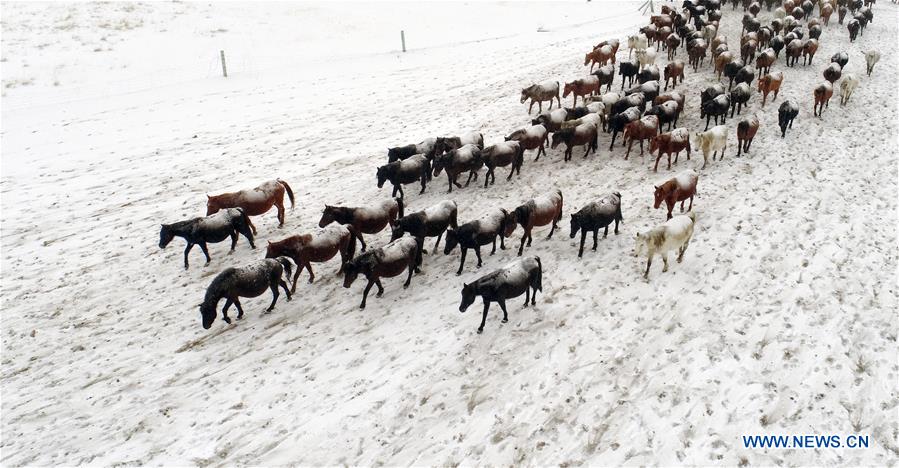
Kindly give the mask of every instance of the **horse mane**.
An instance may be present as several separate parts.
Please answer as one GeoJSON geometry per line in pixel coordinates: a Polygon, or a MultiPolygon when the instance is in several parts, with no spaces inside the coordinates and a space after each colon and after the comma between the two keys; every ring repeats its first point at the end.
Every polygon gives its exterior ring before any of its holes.
{"type": "Polygon", "coordinates": [[[346,266],[351,266],[354,268],[360,268],[364,267],[373,268],[376,264],[376,258],[375,254],[381,250],[379,249],[371,249],[348,261],[346,266]]]}

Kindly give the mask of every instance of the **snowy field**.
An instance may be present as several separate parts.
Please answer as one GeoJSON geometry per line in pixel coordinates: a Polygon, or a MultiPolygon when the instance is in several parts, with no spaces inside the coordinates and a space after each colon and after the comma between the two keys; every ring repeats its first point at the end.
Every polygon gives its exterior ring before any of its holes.
{"type": "MultiPolygon", "coordinates": [[[[436,177],[424,195],[406,190],[407,213],[449,198],[458,202],[460,223],[496,206],[510,208],[557,187],[565,196],[563,230],[548,241],[541,227],[527,253],[542,257],[544,294],[527,310],[512,299],[506,325],[494,305],[482,335],[477,334],[480,303],[459,314],[460,286],[514,259],[515,250],[498,251],[477,271],[471,255],[461,278],[454,275],[459,253],[427,255],[421,272],[404,291],[401,278],[384,280],[386,293],[360,312],[362,281],[344,290],[336,259],[317,266],[314,285],[301,278],[295,298],[264,315],[270,296],[244,300],[245,319],[202,330],[197,305],[217,272],[261,258],[265,243],[314,228],[325,204],[361,205],[390,195],[375,185],[375,168],[386,161],[386,147],[478,129],[490,145],[531,120],[518,100],[521,87],[544,80],[570,81],[586,74],[582,56],[599,40],[625,37],[647,22],[633,2],[324,4],[236,3],[2,3],[2,213],[2,439],[0,461],[4,466],[33,465],[648,465],[896,465],[899,461],[897,334],[897,27],[898,5],[881,0],[865,33],[854,44],[833,16],[812,66],[785,67],[783,55],[773,67],[787,76],[779,98],[762,111],[757,94],[742,115],[756,113],[763,124],[748,156],[736,158],[735,119],[728,119],[728,156],[700,172],[696,233],[683,261],[663,274],[657,259],[648,282],[641,277],[646,259],[633,257],[633,235],[665,221],[664,210],[652,210],[652,187],[678,171],[702,166],[701,155],[653,174],[653,158],[608,151],[609,135],[601,134],[599,155],[564,162],[556,149],[535,163],[529,151],[520,177],[506,183],[503,168],[490,189],[476,184],[446,195],[446,177],[436,177]],[[210,245],[211,264],[194,248],[190,271],[182,268],[183,241],[158,249],[159,225],[205,214],[205,195],[251,187],[277,176],[291,183],[298,201],[280,230],[273,212],[255,219],[260,247],[252,251],[243,239],[231,256],[226,243],[210,245]],[[578,260],[575,240],[568,239],[568,215],[608,190],[621,192],[624,226],[578,260]],[[869,434],[869,449],[743,449],[741,436],[754,434],[869,434]],[[812,92],[833,52],[849,52],[847,71],[860,75],[861,85],[845,109],[836,95],[822,118],[812,116],[812,92]],[[777,128],[777,107],[785,98],[800,103],[801,113],[784,140],[777,128]],[[884,53],[872,77],[865,76],[864,51],[884,53]],[[230,77],[220,77],[219,49],[226,52],[230,77]],[[399,29],[405,29],[409,52],[399,53],[399,29]]],[[[700,131],[699,92],[715,80],[709,62],[677,88],[689,96],[679,125],[700,131]]],[[[721,31],[738,45],[741,13],[726,6],[721,31]]],[[[373,246],[388,242],[387,231],[365,238],[373,246]]],[[[508,244],[518,246],[520,228],[508,244]]]]}

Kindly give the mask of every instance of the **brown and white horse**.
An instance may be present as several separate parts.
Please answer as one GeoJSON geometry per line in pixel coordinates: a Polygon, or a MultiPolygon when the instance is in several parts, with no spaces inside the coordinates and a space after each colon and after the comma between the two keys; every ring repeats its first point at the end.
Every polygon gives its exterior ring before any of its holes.
{"type": "Polygon", "coordinates": [[[690,160],[691,150],[689,136],[689,131],[685,128],[677,128],[676,130],[661,134],[651,140],[649,149],[651,154],[658,149],[658,154],[653,171],[657,172],[658,164],[663,155],[667,154],[668,164],[667,169],[671,170],[671,154],[675,153],[675,163],[676,165],[679,154],[682,150],[686,149],[687,159],[690,160]]]}
{"type": "Polygon", "coordinates": [[[354,234],[361,244],[363,253],[366,249],[366,244],[361,234],[375,234],[380,232],[391,222],[404,215],[404,204],[401,198],[383,200],[370,206],[358,207],[346,207],[325,205],[318,227],[323,228],[334,222],[352,226],[354,234]]]}
{"type": "MultiPolygon", "coordinates": [[[[220,209],[231,208],[242,208],[247,217],[261,215],[269,211],[273,205],[277,208],[279,227],[283,226],[285,209],[283,203],[285,190],[291,202],[291,209],[295,203],[294,195],[290,186],[279,178],[265,182],[252,190],[242,190],[238,192],[225,193],[218,195],[207,195],[207,216],[217,213],[220,209]]],[[[250,224],[254,235],[256,234],[256,227],[250,224]]]]}
{"type": "Polygon", "coordinates": [[[510,215],[512,222],[521,225],[524,231],[519,248],[518,255],[521,256],[526,242],[529,247],[532,241],[532,228],[552,224],[551,229],[547,239],[551,238],[554,231],[562,217],[563,207],[563,199],[562,192],[557,189],[554,192],[534,198],[516,208],[510,215]]]}
{"type": "Polygon", "coordinates": [[[351,259],[355,252],[355,237],[353,233],[353,228],[349,225],[337,225],[326,227],[317,231],[291,236],[278,241],[269,241],[267,247],[266,258],[275,258],[283,256],[290,258],[298,266],[292,281],[291,292],[295,292],[298,278],[304,268],[308,271],[310,276],[308,282],[313,283],[315,276],[311,267],[312,262],[325,262],[333,258],[339,253],[341,257],[341,264],[338,274],[342,272],[347,261],[351,259]]]}
{"type": "Polygon", "coordinates": [[[694,170],[690,169],[678,174],[660,185],[654,187],[654,208],[658,210],[663,200],[667,206],[667,219],[672,219],[672,211],[677,202],[681,202],[681,212],[684,212],[684,203],[688,198],[690,201],[689,210],[692,210],[693,199],[695,195],[699,176],[694,170]]]}

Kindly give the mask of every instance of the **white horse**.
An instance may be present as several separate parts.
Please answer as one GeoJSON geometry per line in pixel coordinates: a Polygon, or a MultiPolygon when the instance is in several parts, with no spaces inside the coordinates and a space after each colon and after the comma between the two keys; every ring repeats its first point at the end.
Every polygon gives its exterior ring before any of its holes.
{"type": "Polygon", "coordinates": [[[875,65],[881,58],[881,53],[875,50],[872,50],[865,53],[865,58],[867,65],[867,74],[869,77],[872,73],[875,65]]]}
{"type": "Polygon", "coordinates": [[[726,147],[727,135],[727,127],[724,125],[718,125],[705,132],[698,132],[694,134],[694,138],[692,144],[694,151],[701,149],[704,157],[704,162],[702,169],[706,168],[708,161],[708,154],[712,153],[714,162],[718,151],[722,151],[722,161],[724,157],[724,151],[726,147]]]}
{"type": "Polygon", "coordinates": [[[647,49],[648,44],[648,40],[646,36],[642,34],[633,35],[628,37],[628,41],[629,59],[634,50],[638,51],[647,49]]]}
{"type": "Polygon", "coordinates": [[[664,265],[663,272],[668,272],[668,251],[677,250],[678,254],[676,261],[680,263],[692,237],[695,223],[695,212],[691,210],[688,214],[674,216],[663,224],[641,234],[636,234],[635,255],[640,256],[645,252],[647,256],[647,265],[644,276],[647,280],[653,257],[658,254],[662,257],[664,265]]]}
{"type": "Polygon", "coordinates": [[[642,49],[638,49],[635,54],[637,59],[639,63],[639,69],[642,71],[645,66],[652,65],[654,64],[656,59],[657,53],[655,47],[649,47],[642,49]]]}
{"type": "Polygon", "coordinates": [[[859,84],[859,80],[856,75],[851,73],[848,73],[844,75],[842,80],[840,84],[840,94],[841,98],[840,103],[841,106],[847,104],[852,94],[859,84]]]}

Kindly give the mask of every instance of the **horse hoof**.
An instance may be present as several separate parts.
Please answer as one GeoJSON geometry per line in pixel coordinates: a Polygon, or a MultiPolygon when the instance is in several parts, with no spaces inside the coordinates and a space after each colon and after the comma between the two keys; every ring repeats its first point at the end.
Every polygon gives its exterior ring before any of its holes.
{"type": "Polygon", "coordinates": [[[477,334],[482,334],[483,330],[483,328],[478,328],[477,330],[477,334]]]}
{"type": "Polygon", "coordinates": [[[226,323],[231,324],[232,322],[233,321],[229,318],[223,318],[223,319],[226,323]]]}
{"type": "Polygon", "coordinates": [[[500,322],[505,323],[509,322],[508,321],[508,319],[504,319],[500,322]]]}

